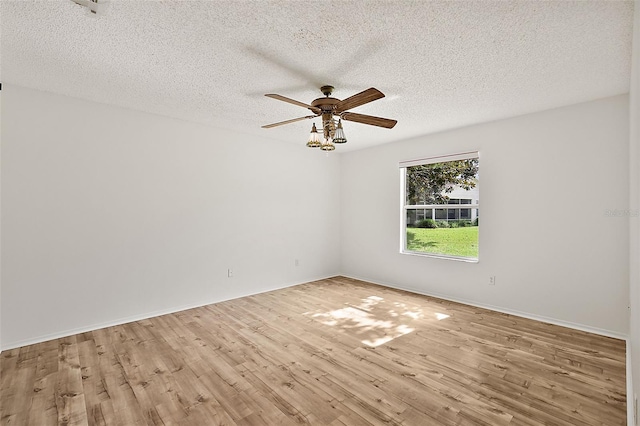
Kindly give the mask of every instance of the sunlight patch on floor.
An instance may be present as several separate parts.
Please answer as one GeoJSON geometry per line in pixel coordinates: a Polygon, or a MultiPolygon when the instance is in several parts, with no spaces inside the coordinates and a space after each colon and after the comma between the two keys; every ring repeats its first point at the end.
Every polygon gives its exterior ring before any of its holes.
{"type": "Polygon", "coordinates": [[[371,347],[379,346],[403,335],[413,332],[415,329],[407,323],[424,317],[422,310],[414,307],[410,308],[402,303],[394,303],[390,310],[382,297],[370,296],[361,300],[360,305],[353,305],[327,312],[307,313],[308,315],[326,325],[336,327],[353,332],[362,339],[362,343],[371,347]]]}
{"type": "Polygon", "coordinates": [[[400,325],[395,328],[392,334],[388,334],[382,337],[377,338],[372,340],[368,339],[362,340],[362,343],[368,346],[372,347],[376,347],[388,342],[394,339],[403,335],[408,334],[415,330],[415,329],[409,327],[405,325],[400,325]]]}

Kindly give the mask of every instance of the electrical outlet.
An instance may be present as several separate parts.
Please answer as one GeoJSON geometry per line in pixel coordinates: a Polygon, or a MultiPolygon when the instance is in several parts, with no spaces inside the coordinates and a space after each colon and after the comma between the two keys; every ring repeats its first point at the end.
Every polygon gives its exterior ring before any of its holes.
{"type": "Polygon", "coordinates": [[[228,269],[228,276],[229,278],[233,277],[233,271],[232,269],[228,269]]]}
{"type": "Polygon", "coordinates": [[[496,276],[490,276],[489,279],[489,285],[495,285],[496,283],[496,276]]]}
{"type": "Polygon", "coordinates": [[[299,259],[295,259],[295,265],[297,268],[300,264],[300,263],[299,259]]]}

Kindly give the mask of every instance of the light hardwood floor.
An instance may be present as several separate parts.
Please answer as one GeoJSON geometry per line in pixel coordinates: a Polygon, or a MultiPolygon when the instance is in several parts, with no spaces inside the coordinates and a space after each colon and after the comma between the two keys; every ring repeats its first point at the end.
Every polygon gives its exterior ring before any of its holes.
{"type": "Polygon", "coordinates": [[[2,425],[281,425],[302,424],[325,425],[625,425],[625,345],[623,341],[344,278],[338,277],[95,331],[2,352],[0,391],[2,425]]]}

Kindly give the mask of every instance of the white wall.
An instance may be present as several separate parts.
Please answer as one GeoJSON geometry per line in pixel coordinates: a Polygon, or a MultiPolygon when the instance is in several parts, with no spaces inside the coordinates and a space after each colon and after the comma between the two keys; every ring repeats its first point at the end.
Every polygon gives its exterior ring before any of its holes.
{"type": "Polygon", "coordinates": [[[215,129],[204,126],[8,85],[2,88],[2,262],[1,301],[3,349],[131,319],[260,292],[334,275],[339,271],[339,191],[339,157],[307,152],[307,148],[215,129]],[[235,277],[227,278],[227,268],[233,268],[235,277]]]}
{"type": "Polygon", "coordinates": [[[626,336],[628,331],[629,227],[627,217],[606,217],[605,210],[628,209],[629,173],[628,148],[629,127],[627,95],[601,100],[427,136],[342,155],[342,270],[345,275],[412,290],[568,324],[615,336],[626,336]],[[399,254],[400,226],[399,161],[469,151],[480,151],[481,220],[478,264],[399,254]],[[495,286],[488,286],[490,274],[497,277],[495,286]]]}
{"type": "MultiPolygon", "coordinates": [[[[636,2],[634,13],[634,30],[630,99],[630,213],[629,217],[630,225],[630,303],[631,307],[630,324],[630,358],[632,366],[630,377],[630,391],[634,395],[628,395],[628,405],[633,408],[633,399],[640,396],[640,226],[638,214],[640,210],[640,2],[636,2]]],[[[631,424],[632,415],[629,415],[629,424],[631,424]]],[[[636,424],[640,424],[640,419],[637,419],[636,424]]]]}
{"type": "MultiPolygon", "coordinates": [[[[7,85],[2,89],[2,198],[1,345],[3,349],[96,327],[282,287],[338,273],[523,314],[555,320],[614,335],[628,333],[629,221],[622,217],[605,217],[605,210],[629,209],[628,98],[623,96],[456,130],[337,156],[310,155],[307,149],[180,121],[7,85]],[[399,254],[399,160],[478,149],[481,153],[482,217],[479,264],[465,263],[399,254]],[[488,275],[497,275],[497,286],[488,286],[488,275]],[[583,207],[575,202],[597,200],[599,204],[583,207]],[[513,199],[518,192],[532,195],[530,199],[513,199]],[[235,277],[227,278],[227,268],[234,268],[235,277]],[[569,186],[572,199],[564,197],[569,186]]],[[[637,280],[634,303],[637,316],[637,280]]]]}
{"type": "MultiPolygon", "coordinates": [[[[0,351],[3,349],[1,344],[2,340],[2,305],[1,301],[2,299],[1,285],[2,269],[2,255],[1,257],[2,249],[2,243],[1,245],[2,237],[2,229],[1,222],[2,224],[1,214],[2,196],[0,190],[0,351]]],[[[0,90],[0,163],[1,165],[2,129],[2,90],[0,90]]],[[[2,175],[0,172],[0,189],[2,185],[2,175]]],[[[1,172],[1,166],[0,169],[1,172]]]]}

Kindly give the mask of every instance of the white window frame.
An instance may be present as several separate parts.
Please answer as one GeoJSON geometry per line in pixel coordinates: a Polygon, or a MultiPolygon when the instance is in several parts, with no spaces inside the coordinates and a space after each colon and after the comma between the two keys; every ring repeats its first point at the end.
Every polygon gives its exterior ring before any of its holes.
{"type": "MultiPolygon", "coordinates": [[[[401,231],[400,244],[400,254],[404,254],[461,261],[473,263],[478,263],[480,254],[478,246],[478,258],[473,258],[421,252],[408,250],[406,247],[407,223],[407,216],[408,210],[425,209],[448,209],[447,205],[460,209],[463,205],[450,204],[430,204],[410,205],[406,204],[406,171],[408,167],[452,161],[480,158],[480,151],[474,151],[462,153],[442,156],[432,157],[403,161],[399,163],[401,188],[400,201],[401,210],[400,219],[400,227],[401,231]]],[[[474,204],[464,204],[464,207],[470,209],[479,209],[479,200],[474,204]]]]}

